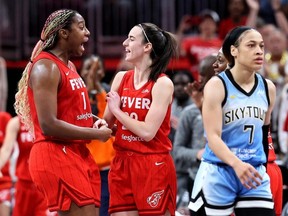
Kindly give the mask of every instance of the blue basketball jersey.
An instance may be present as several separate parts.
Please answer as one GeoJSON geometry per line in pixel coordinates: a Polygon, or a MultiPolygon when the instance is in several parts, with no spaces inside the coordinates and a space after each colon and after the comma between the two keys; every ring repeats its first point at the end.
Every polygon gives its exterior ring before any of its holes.
{"type": "MultiPolygon", "coordinates": [[[[268,89],[266,81],[260,74],[256,73],[255,76],[255,83],[250,92],[244,91],[234,80],[230,70],[227,70],[217,75],[223,82],[225,90],[225,98],[222,104],[223,125],[222,128],[222,139],[232,152],[241,160],[253,165],[257,165],[266,162],[266,158],[262,142],[263,137],[262,132],[262,128],[269,105],[269,100],[268,89]]],[[[215,163],[224,163],[212,152],[207,143],[203,157],[204,161],[215,163]]]]}

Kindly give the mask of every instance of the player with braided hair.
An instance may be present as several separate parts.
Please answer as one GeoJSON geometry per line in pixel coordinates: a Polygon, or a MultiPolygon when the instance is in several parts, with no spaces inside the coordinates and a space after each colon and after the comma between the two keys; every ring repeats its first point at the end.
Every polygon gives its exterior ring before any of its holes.
{"type": "Polygon", "coordinates": [[[24,71],[18,86],[19,90],[16,95],[15,110],[31,133],[34,139],[34,144],[30,152],[29,167],[32,179],[36,186],[44,195],[50,211],[57,211],[59,215],[73,216],[77,215],[86,216],[98,216],[100,203],[100,178],[98,168],[85,144],[94,139],[105,141],[111,136],[111,131],[104,120],[100,119],[93,124],[93,120],[89,103],[89,99],[85,84],[77,72],[75,66],[69,59],[73,56],[80,56],[85,52],[84,44],[88,41],[90,33],[85,24],[85,20],[77,11],[62,9],[52,13],[46,21],[40,39],[33,50],[31,58],[24,71]]]}

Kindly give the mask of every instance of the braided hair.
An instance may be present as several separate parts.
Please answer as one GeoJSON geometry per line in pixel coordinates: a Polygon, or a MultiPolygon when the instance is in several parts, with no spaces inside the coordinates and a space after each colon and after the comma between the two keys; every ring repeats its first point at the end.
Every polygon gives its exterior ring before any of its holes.
{"type": "Polygon", "coordinates": [[[45,50],[49,50],[53,48],[57,44],[58,40],[58,31],[61,29],[69,29],[73,22],[73,18],[77,13],[76,11],[67,9],[62,9],[54,12],[48,17],[45,23],[41,33],[41,37],[35,46],[33,50],[31,55],[30,60],[23,71],[22,76],[18,84],[18,90],[15,96],[15,100],[14,107],[17,114],[26,127],[34,138],[34,129],[30,112],[30,107],[28,101],[28,97],[27,93],[29,76],[29,72],[31,69],[34,59],[39,55],[41,51],[45,50]]]}

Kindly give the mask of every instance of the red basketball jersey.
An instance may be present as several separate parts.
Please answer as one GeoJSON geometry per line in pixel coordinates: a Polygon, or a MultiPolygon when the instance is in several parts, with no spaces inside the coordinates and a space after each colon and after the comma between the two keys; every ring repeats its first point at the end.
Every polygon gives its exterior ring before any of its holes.
{"type": "MultiPolygon", "coordinates": [[[[0,178],[0,190],[5,189],[11,188],[12,186],[12,181],[9,172],[9,162],[7,162],[1,170],[3,177],[0,178]]],[[[11,115],[7,112],[0,112],[0,147],[1,147],[4,141],[5,136],[5,132],[8,121],[11,119],[11,115]]]]}
{"type": "MultiPolygon", "coordinates": [[[[19,132],[17,138],[18,145],[19,147],[19,151],[20,153],[17,160],[16,173],[17,178],[22,180],[31,181],[32,181],[30,173],[27,169],[28,169],[28,162],[30,153],[33,143],[33,139],[30,133],[28,132],[23,123],[20,122],[20,126],[19,132]]],[[[20,117],[19,120],[20,121],[20,117]]]]}
{"type": "MultiPolygon", "coordinates": [[[[57,118],[66,122],[70,123],[74,125],[85,127],[92,127],[93,121],[89,99],[85,83],[84,82],[77,72],[73,64],[69,61],[68,68],[67,65],[54,55],[47,52],[41,52],[36,58],[33,62],[35,64],[38,60],[43,59],[50,59],[57,64],[59,70],[61,75],[61,82],[59,86],[57,97],[57,118]]],[[[28,97],[34,126],[35,142],[52,139],[51,138],[43,135],[39,123],[35,106],[33,98],[33,92],[31,88],[28,88],[28,97]]],[[[90,141],[75,141],[69,140],[69,143],[77,143],[81,142],[86,143],[90,141]]]]}
{"type": "MultiPolygon", "coordinates": [[[[69,210],[72,201],[81,206],[93,204],[98,207],[100,206],[100,180],[99,171],[97,166],[85,144],[90,140],[64,140],[43,135],[39,123],[33,97],[33,90],[28,87],[28,96],[34,128],[35,143],[30,151],[29,162],[29,168],[32,180],[37,188],[42,191],[45,197],[47,205],[50,211],[65,211],[69,210]]],[[[78,74],[73,64],[69,61],[68,66],[51,53],[46,52],[42,52],[35,58],[34,63],[41,59],[49,59],[55,63],[60,71],[61,79],[58,87],[57,98],[57,118],[71,124],[83,127],[92,127],[93,123],[89,98],[86,87],[82,79],[78,74]]]]}
{"type": "Polygon", "coordinates": [[[269,130],[268,135],[268,141],[269,149],[268,158],[268,162],[272,162],[276,160],[277,159],[274,148],[273,141],[269,130]]]}
{"type": "MultiPolygon", "coordinates": [[[[120,122],[117,122],[117,130],[115,138],[114,147],[116,150],[125,151],[131,151],[139,153],[166,153],[172,149],[172,145],[168,135],[170,131],[170,123],[171,105],[168,106],[164,120],[155,136],[151,141],[147,142],[141,138],[125,128],[120,122]]],[[[118,92],[121,98],[121,110],[131,117],[140,121],[144,121],[146,116],[148,112],[153,99],[152,96],[152,90],[155,82],[149,81],[139,89],[135,89],[133,84],[134,72],[133,70],[126,72],[119,87],[118,92]]],[[[164,77],[164,74],[160,75],[164,77]]]]}

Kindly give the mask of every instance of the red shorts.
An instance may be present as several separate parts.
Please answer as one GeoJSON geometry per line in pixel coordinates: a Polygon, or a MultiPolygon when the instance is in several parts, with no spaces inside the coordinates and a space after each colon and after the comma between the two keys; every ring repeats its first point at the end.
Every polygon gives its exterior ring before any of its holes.
{"type": "Polygon", "coordinates": [[[20,179],[18,179],[18,180],[15,187],[16,188],[15,197],[15,205],[13,209],[13,216],[21,216],[25,215],[34,216],[41,216],[56,215],[56,212],[52,213],[49,214],[49,212],[45,198],[41,192],[36,188],[33,182],[29,181],[24,181],[20,179]]]}
{"type": "Polygon", "coordinates": [[[281,215],[282,210],[282,206],[283,188],[282,175],[281,170],[278,165],[274,162],[268,162],[267,165],[267,172],[270,178],[270,185],[273,198],[274,202],[274,207],[276,215],[281,215]]]}
{"type": "Polygon", "coordinates": [[[163,215],[168,209],[171,215],[175,215],[176,205],[176,173],[173,160],[170,154],[151,154],[147,155],[137,154],[130,152],[117,152],[115,157],[111,165],[111,168],[109,174],[109,182],[110,200],[109,213],[112,213],[126,211],[138,211],[140,215],[163,215]]]}
{"type": "Polygon", "coordinates": [[[11,206],[11,189],[4,189],[0,190],[0,203],[3,204],[8,205],[6,206],[11,206]]]}
{"type": "Polygon", "coordinates": [[[41,142],[33,145],[30,153],[29,164],[29,168],[33,182],[39,190],[43,193],[46,198],[47,205],[50,211],[66,211],[70,209],[70,205],[72,201],[79,206],[83,206],[93,204],[98,207],[100,206],[100,187],[101,181],[98,167],[89,151],[84,144],[71,144],[67,145],[57,144],[50,142],[41,142]]]}

